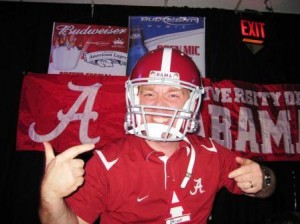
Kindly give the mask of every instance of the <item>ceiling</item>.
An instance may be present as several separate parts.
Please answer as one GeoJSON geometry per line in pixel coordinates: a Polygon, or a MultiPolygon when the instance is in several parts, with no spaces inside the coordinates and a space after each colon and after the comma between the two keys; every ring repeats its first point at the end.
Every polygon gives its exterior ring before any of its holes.
{"type": "Polygon", "coordinates": [[[261,12],[287,13],[290,14],[300,14],[300,0],[26,0],[9,0],[16,2],[36,2],[61,3],[84,4],[101,4],[118,5],[147,6],[178,7],[182,7],[186,6],[192,8],[216,8],[232,10],[253,10],[261,12]]]}

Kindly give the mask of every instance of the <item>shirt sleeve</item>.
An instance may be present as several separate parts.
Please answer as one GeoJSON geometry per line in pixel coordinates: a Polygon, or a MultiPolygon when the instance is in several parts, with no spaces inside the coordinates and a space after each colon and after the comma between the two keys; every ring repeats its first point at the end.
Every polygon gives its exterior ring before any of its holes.
{"type": "Polygon", "coordinates": [[[219,162],[220,168],[219,166],[220,172],[220,177],[219,188],[225,187],[229,192],[236,194],[243,194],[243,192],[237,185],[235,180],[228,177],[228,174],[232,171],[240,167],[240,166],[235,160],[235,159],[237,155],[233,152],[221,145],[215,142],[214,141],[215,146],[216,146],[219,158],[219,162]]]}

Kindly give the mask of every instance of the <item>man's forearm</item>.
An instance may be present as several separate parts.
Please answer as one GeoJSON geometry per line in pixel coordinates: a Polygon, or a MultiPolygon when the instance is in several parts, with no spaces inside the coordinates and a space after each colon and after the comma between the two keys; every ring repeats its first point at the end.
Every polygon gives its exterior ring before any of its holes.
{"type": "Polygon", "coordinates": [[[64,224],[78,224],[78,221],[76,216],[63,200],[64,199],[59,199],[55,201],[46,201],[48,200],[42,198],[40,202],[39,213],[40,220],[42,224],[51,224],[55,223],[64,224]]]}

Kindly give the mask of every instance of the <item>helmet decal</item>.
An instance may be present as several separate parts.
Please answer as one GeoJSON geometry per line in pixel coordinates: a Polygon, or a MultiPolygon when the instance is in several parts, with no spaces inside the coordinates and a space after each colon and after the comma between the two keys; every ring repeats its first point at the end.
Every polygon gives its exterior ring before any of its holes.
{"type": "Polygon", "coordinates": [[[166,48],[163,52],[162,61],[161,70],[165,72],[169,72],[170,70],[171,65],[171,61],[172,49],[170,48],[166,48]]]}

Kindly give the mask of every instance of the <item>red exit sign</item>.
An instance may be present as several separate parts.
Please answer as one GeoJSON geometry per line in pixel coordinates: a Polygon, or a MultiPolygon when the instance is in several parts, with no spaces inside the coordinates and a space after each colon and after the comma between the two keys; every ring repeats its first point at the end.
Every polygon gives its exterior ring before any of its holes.
{"type": "Polygon", "coordinates": [[[258,44],[263,44],[266,37],[265,28],[265,24],[264,22],[254,21],[243,19],[240,20],[241,34],[243,38],[242,41],[244,42],[258,44]]]}

